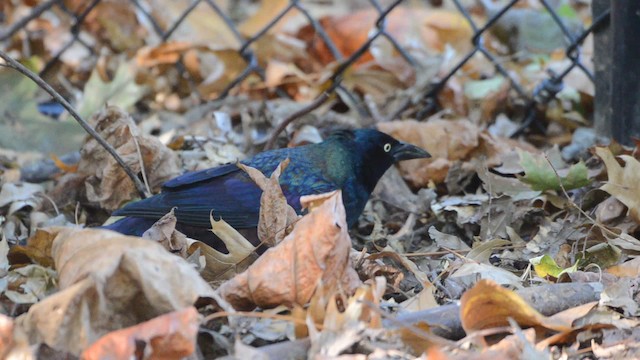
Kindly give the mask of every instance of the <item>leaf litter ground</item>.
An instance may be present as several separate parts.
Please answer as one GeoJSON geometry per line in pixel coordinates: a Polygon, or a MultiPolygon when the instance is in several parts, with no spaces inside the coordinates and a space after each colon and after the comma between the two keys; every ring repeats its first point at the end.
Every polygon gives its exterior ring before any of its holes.
{"type": "MultiPolygon", "coordinates": [[[[443,110],[422,121],[415,120],[422,93],[469,49],[471,30],[454,8],[412,4],[395,10],[387,20],[391,35],[408,48],[416,63],[410,67],[386,40],[380,39],[342,75],[344,89],[363,97],[361,104],[341,90],[288,126],[278,145],[295,146],[319,141],[334,129],[372,126],[431,152],[433,159],[409,161],[389,171],[378,186],[356,228],[347,233],[339,193],[306,200],[311,213],[299,219],[291,215],[273,178],[253,176],[263,189],[260,238],[273,246],[259,257],[252,244],[230,226],[212,219],[212,229],[225,243],[226,251],[219,251],[175,231],[175,218],[170,212],[140,239],[82,227],[102,224],[110,212],[138,195],[131,181],[107,153],[64,116],[55,124],[34,110],[41,91],[27,79],[1,68],[2,103],[18,122],[2,122],[0,213],[0,286],[2,355],[68,354],[88,358],[119,356],[161,357],[268,356],[391,358],[437,357],[442,358],[539,358],[636,356],[639,286],[638,195],[638,152],[597,137],[587,125],[592,115],[593,87],[578,71],[566,80],[565,89],[541,112],[545,130],[512,138],[522,106],[505,78],[485,59],[476,55],[444,85],[437,98],[443,110]],[[77,166],[45,159],[48,152],[62,153],[80,149],[77,166]],[[20,181],[36,176],[47,179],[36,184],[20,181]]],[[[265,70],[265,81],[251,75],[226,97],[212,102],[245,66],[236,41],[221,23],[190,16],[169,42],[157,42],[127,3],[104,1],[87,18],[86,36],[110,50],[88,67],[87,53],[75,46],[60,59],[66,92],[80,94],[76,106],[144,179],[151,193],[173,175],[238,160],[261,150],[280,121],[303,108],[326,89],[337,65],[323,42],[312,42],[314,33],[297,12],[290,13],[251,47],[265,70]],[[191,85],[177,72],[178,62],[191,75],[191,85]],[[276,98],[275,89],[284,89],[291,99],[276,98]]],[[[505,65],[531,90],[546,68],[560,68],[568,60],[549,43],[538,44],[529,17],[543,24],[547,16],[531,1],[505,16],[486,37],[487,47],[508,59],[514,50],[528,54],[505,65]],[[513,23],[522,28],[510,37],[499,31],[513,23]]],[[[367,38],[377,13],[359,6],[328,2],[311,6],[342,54],[352,54],[367,38]]],[[[36,69],[60,47],[50,28],[63,29],[67,18],[52,12],[63,21],[44,20],[33,24],[46,34],[29,58],[16,46],[29,40],[21,33],[4,47],[36,69]]],[[[242,35],[253,36],[289,3],[285,1],[265,2],[237,10],[242,35]]],[[[154,0],[153,14],[168,21],[182,10],[180,2],[154,0]]],[[[16,0],[3,10],[10,23],[34,4],[16,0]]],[[[584,5],[562,10],[571,25],[587,16],[584,5]]],[[[469,6],[479,20],[495,11],[490,2],[469,6]]]]}

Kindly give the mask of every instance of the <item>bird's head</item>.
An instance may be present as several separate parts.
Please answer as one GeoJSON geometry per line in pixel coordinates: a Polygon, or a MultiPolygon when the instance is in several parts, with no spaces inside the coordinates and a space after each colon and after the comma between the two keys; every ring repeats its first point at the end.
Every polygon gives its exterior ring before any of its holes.
{"type": "Polygon", "coordinates": [[[353,130],[338,131],[331,136],[344,145],[347,150],[352,152],[355,165],[369,191],[372,191],[378,181],[390,166],[399,161],[432,157],[428,152],[414,145],[399,141],[389,135],[374,129],[359,129],[353,130]]]}

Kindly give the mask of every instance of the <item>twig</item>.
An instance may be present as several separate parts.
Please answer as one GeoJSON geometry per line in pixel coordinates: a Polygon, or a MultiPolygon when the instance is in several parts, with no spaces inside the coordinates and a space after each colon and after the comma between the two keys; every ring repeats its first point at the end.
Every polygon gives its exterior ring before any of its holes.
{"type": "Polygon", "coordinates": [[[280,133],[285,130],[288,125],[300,117],[316,109],[326,102],[330,97],[329,91],[325,91],[319,96],[306,106],[299,110],[293,113],[288,117],[283,120],[273,132],[266,145],[265,146],[265,150],[272,149],[280,133]]]}
{"type": "MultiPolygon", "coordinates": [[[[207,316],[202,320],[202,323],[205,324],[214,319],[221,318],[237,316],[241,317],[260,318],[285,321],[300,325],[306,325],[305,320],[296,318],[290,315],[286,315],[263,313],[257,312],[235,311],[237,312],[220,311],[207,316]]],[[[322,328],[321,323],[316,325],[322,328]]]]}
{"type": "MultiPolygon", "coordinates": [[[[443,255],[452,254],[451,249],[446,251],[421,252],[409,253],[403,253],[399,255],[407,257],[423,257],[443,255]]],[[[496,247],[491,250],[503,250],[523,248],[526,246],[524,245],[508,245],[506,246],[496,247]]],[[[473,250],[472,248],[467,250],[457,250],[458,253],[467,253],[473,250]]]]}
{"type": "Polygon", "coordinates": [[[140,147],[137,137],[138,133],[136,129],[131,125],[129,125],[129,130],[132,135],[132,139],[135,145],[140,167],[140,172],[141,172],[147,194],[151,194],[151,190],[150,188],[148,179],[146,174],[144,161],[140,147]]]}
{"type": "Polygon", "coordinates": [[[0,57],[6,61],[8,66],[16,70],[35,82],[38,86],[44,90],[66,109],[88,134],[92,136],[118,163],[133,182],[139,194],[143,199],[147,197],[144,184],[139,180],[137,176],[118,154],[115,149],[94,130],[75,110],[64,98],[39,76],[31,71],[15,60],[2,50],[0,50],[0,57]]]}

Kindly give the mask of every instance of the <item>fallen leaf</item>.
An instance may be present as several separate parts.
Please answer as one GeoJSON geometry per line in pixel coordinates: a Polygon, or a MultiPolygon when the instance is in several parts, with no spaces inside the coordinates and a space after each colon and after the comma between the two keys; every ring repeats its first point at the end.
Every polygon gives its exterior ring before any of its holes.
{"type": "Polygon", "coordinates": [[[627,210],[626,206],[619,201],[616,197],[612,196],[602,202],[598,204],[595,211],[596,219],[599,223],[608,223],[616,219],[625,214],[627,210]]]}
{"type": "Polygon", "coordinates": [[[145,357],[167,359],[182,359],[189,356],[195,351],[197,334],[200,321],[198,311],[193,307],[186,308],[162,315],[131,327],[111,332],[103,336],[82,352],[81,358],[86,360],[112,358],[135,358],[138,354],[139,348],[143,345],[145,357]]]}
{"type": "Polygon", "coordinates": [[[24,329],[31,344],[44,343],[51,347],[65,349],[76,355],[104,335],[112,331],[135,325],[166,313],[190,307],[200,298],[214,298],[213,291],[192,266],[179,257],[169,253],[158,244],[142,238],[125,236],[108,230],[61,228],[51,228],[50,233],[53,239],[52,253],[59,276],[60,291],[33,305],[28,312],[17,319],[17,323],[24,329]]]}
{"type": "Polygon", "coordinates": [[[607,269],[606,272],[607,272],[620,277],[638,277],[640,274],[640,257],[636,257],[619,265],[613,266],[607,269]]]}
{"type": "Polygon", "coordinates": [[[175,208],[154,223],[151,227],[142,234],[142,237],[157,242],[165,248],[169,252],[178,254],[185,259],[188,257],[188,249],[189,245],[186,236],[175,229],[177,223],[177,219],[174,213],[175,208]]]}
{"type": "Polygon", "coordinates": [[[43,188],[40,184],[22,183],[4,183],[0,191],[0,208],[10,204],[7,214],[8,216],[23,208],[28,206],[33,208],[42,201],[35,195],[43,192],[43,188]]]}
{"type": "Polygon", "coordinates": [[[525,172],[524,176],[518,177],[521,181],[530,185],[533,190],[541,191],[552,190],[560,191],[564,187],[565,190],[570,190],[582,187],[588,185],[590,181],[587,173],[587,169],[583,161],[573,165],[569,168],[568,173],[564,176],[560,177],[558,171],[554,169],[545,156],[541,155],[536,155],[523,151],[519,151],[522,166],[525,172]]]}
{"type": "MultiPolygon", "coordinates": [[[[91,118],[97,132],[108,142],[113,146],[124,161],[136,174],[141,172],[142,164],[151,190],[156,192],[163,183],[176,176],[180,173],[179,160],[176,154],[167,148],[155,137],[137,134],[137,128],[129,114],[114,106],[108,106],[97,113],[91,118]]],[[[105,209],[114,210],[118,208],[124,203],[139,196],[133,183],[113,157],[93,138],[88,138],[81,150],[81,158],[78,169],[77,178],[85,179],[86,195],[90,201],[98,203],[105,209]]],[[[57,186],[66,186],[63,181],[57,186]]],[[[70,199],[62,199],[64,203],[70,199]]]]}
{"type": "Polygon", "coordinates": [[[346,216],[340,192],[337,192],[316,209],[300,219],[296,224],[292,232],[277,246],[268,250],[245,271],[221,285],[218,291],[236,310],[252,309],[258,306],[262,308],[270,308],[281,305],[292,307],[297,304],[303,306],[310,300],[319,283],[332,288],[342,285],[348,290],[353,288],[353,284],[344,285],[342,280],[354,278],[345,274],[350,272],[355,273],[350,264],[349,254],[351,247],[351,242],[347,231],[346,216]]]}
{"type": "Polygon", "coordinates": [[[4,291],[4,295],[15,304],[32,304],[36,303],[57,290],[56,274],[52,269],[43,267],[39,265],[32,264],[9,271],[5,278],[9,287],[14,289],[4,291]]]}
{"type": "Polygon", "coordinates": [[[567,331],[571,329],[571,325],[544,316],[534,309],[515,293],[489,280],[480,280],[474,287],[463,294],[460,305],[460,315],[463,328],[468,333],[484,329],[509,325],[508,318],[512,318],[522,327],[538,326],[559,331],[567,331]]]}
{"type": "Polygon", "coordinates": [[[493,265],[471,262],[467,262],[454,271],[450,276],[452,278],[470,277],[474,279],[478,278],[502,285],[506,285],[520,289],[522,287],[522,280],[517,276],[511,272],[493,265]]]}
{"type": "Polygon", "coordinates": [[[621,202],[627,206],[629,210],[629,214],[636,222],[640,222],[640,192],[637,191],[637,186],[640,181],[640,162],[631,156],[627,155],[620,155],[619,157],[625,164],[624,168],[617,162],[614,156],[608,148],[600,147],[596,147],[595,152],[603,161],[607,169],[608,181],[600,188],[615,197],[621,202]]]}
{"type": "MultiPolygon", "coordinates": [[[[431,51],[442,52],[447,44],[462,50],[469,48],[470,40],[473,34],[470,25],[459,13],[446,10],[399,6],[392,10],[385,20],[385,30],[402,46],[409,48],[419,48],[431,51]]],[[[369,39],[370,33],[380,15],[376,9],[369,8],[334,17],[329,16],[321,18],[319,22],[340,52],[346,57],[352,55],[369,39]]],[[[318,40],[312,27],[308,26],[300,30],[298,37],[308,41],[311,48],[311,55],[326,64],[335,60],[325,43],[318,40]]],[[[374,59],[368,51],[357,59],[356,66],[364,64],[374,59]]]]}
{"type": "Polygon", "coordinates": [[[14,319],[4,314],[0,314],[0,357],[4,359],[36,359],[35,355],[31,349],[24,332],[15,324],[14,319]]]}
{"type": "Polygon", "coordinates": [[[201,275],[205,280],[213,282],[219,282],[227,280],[244,271],[259,257],[256,251],[256,247],[237,230],[232,227],[222,219],[215,221],[212,214],[210,217],[211,226],[211,230],[224,244],[228,252],[224,253],[217,250],[200,241],[190,240],[189,249],[188,253],[193,254],[199,250],[205,258],[205,265],[201,275]]]}
{"type": "Polygon", "coordinates": [[[136,58],[136,65],[140,67],[152,67],[160,65],[175,64],[181,58],[182,54],[191,49],[193,45],[187,42],[169,41],[161,44],[155,47],[146,47],[137,51],[136,58]]]}
{"type": "MultiPolygon", "coordinates": [[[[260,6],[252,16],[245,20],[238,26],[238,30],[247,38],[252,37],[262,30],[274,20],[289,4],[289,0],[260,0],[260,6]]],[[[279,31],[279,29],[286,23],[286,19],[281,19],[269,29],[274,32],[279,31]]],[[[286,17],[292,15],[291,10],[284,16],[286,17]]]]}
{"type": "Polygon", "coordinates": [[[558,279],[562,274],[569,273],[577,271],[578,263],[577,261],[572,267],[564,269],[557,265],[554,259],[550,256],[545,254],[541,256],[532,258],[528,261],[532,264],[537,275],[542,278],[546,278],[549,276],[553,278],[558,279]]]}
{"type": "Polygon", "coordinates": [[[247,173],[263,192],[260,199],[260,207],[258,229],[258,237],[262,243],[272,247],[281,242],[290,231],[290,227],[297,221],[298,217],[296,211],[289,205],[279,184],[279,178],[286,169],[289,163],[288,158],[281,162],[278,166],[272,173],[269,179],[257,169],[255,169],[238,162],[238,166],[247,173]]]}
{"type": "Polygon", "coordinates": [[[116,106],[127,110],[146,94],[148,90],[146,87],[138,85],[135,81],[134,70],[131,64],[123,63],[118,68],[113,78],[110,82],[104,82],[96,70],[93,71],[91,76],[85,85],[82,99],[76,107],[78,112],[82,117],[86,118],[92,115],[101,108],[108,104],[112,106],[116,106]]]}

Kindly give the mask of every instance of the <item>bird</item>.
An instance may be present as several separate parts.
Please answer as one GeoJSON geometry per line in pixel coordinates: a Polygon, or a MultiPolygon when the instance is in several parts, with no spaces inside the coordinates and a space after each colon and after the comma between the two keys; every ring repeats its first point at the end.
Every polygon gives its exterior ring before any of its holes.
{"type": "MultiPolygon", "coordinates": [[[[319,143],[290,148],[277,149],[262,152],[240,162],[245,165],[258,169],[268,178],[281,162],[288,158],[290,162],[278,179],[287,202],[298,214],[302,214],[300,196],[318,194],[341,190],[346,214],[346,221],[349,228],[355,225],[378,181],[391,166],[400,161],[431,157],[428,152],[417,146],[399,141],[389,135],[374,129],[338,130],[319,143]]],[[[211,213],[217,221],[221,218],[250,239],[256,246],[260,203],[262,191],[247,174],[234,162],[217,167],[186,173],[163,184],[161,192],[148,198],[127,204],[111,215],[126,217],[103,227],[128,235],[140,236],[158,220],[173,209],[177,220],[176,229],[190,237],[202,241],[215,248],[224,250],[224,244],[211,233],[211,213]]]]}

